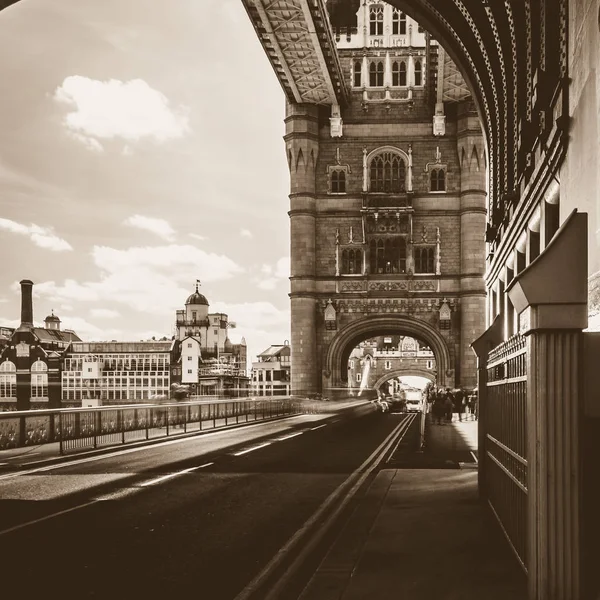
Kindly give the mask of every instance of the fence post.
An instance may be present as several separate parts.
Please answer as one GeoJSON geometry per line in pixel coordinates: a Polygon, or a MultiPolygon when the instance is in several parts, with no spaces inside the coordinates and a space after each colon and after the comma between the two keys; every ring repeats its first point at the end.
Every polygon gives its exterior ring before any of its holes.
{"type": "Polygon", "coordinates": [[[168,438],[169,434],[169,422],[170,408],[168,405],[166,408],[165,415],[166,425],[165,423],[166,429],[166,435],[168,438]]]}
{"type": "Polygon", "coordinates": [[[63,429],[62,416],[62,412],[58,412],[59,422],[59,455],[63,455],[64,451],[63,444],[63,429]]]}
{"type": "Polygon", "coordinates": [[[150,439],[149,438],[149,430],[151,423],[150,418],[151,420],[151,410],[150,408],[146,408],[146,440],[150,439]]]}

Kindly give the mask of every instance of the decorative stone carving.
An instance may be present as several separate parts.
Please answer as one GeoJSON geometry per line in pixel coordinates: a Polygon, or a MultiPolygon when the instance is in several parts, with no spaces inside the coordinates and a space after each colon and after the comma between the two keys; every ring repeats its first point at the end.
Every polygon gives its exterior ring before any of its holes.
{"type": "Polygon", "coordinates": [[[443,103],[436,103],[435,113],[433,117],[433,135],[436,136],[440,136],[440,137],[445,135],[445,129],[446,119],[443,107],[443,103]]]}
{"type": "Polygon", "coordinates": [[[335,330],[337,327],[337,318],[336,311],[332,303],[331,299],[329,299],[326,306],[324,314],[325,325],[326,329],[331,330],[335,330]]]}
{"type": "Polygon", "coordinates": [[[366,287],[366,282],[362,281],[342,281],[340,287],[340,292],[350,292],[365,291],[366,287]]]}
{"type": "Polygon", "coordinates": [[[330,133],[331,137],[342,137],[343,133],[343,124],[340,107],[338,104],[333,104],[331,108],[330,127],[330,133]]]}

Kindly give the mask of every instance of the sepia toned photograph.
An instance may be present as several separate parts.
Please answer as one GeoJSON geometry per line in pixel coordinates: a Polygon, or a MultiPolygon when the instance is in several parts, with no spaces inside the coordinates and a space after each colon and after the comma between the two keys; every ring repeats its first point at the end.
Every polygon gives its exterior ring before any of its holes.
{"type": "Polygon", "coordinates": [[[600,600],[600,480],[600,0],[0,0],[0,589],[7,598],[273,600],[600,600]]]}

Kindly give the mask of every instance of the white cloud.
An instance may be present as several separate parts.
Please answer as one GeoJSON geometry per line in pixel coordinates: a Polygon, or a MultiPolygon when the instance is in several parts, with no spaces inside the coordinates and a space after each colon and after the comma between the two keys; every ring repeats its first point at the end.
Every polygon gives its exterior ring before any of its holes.
{"type": "Polygon", "coordinates": [[[123,224],[153,233],[168,241],[173,241],[175,235],[175,231],[167,221],[163,219],[148,217],[141,215],[134,215],[127,218],[123,224]]]}
{"type": "MultiPolygon", "coordinates": [[[[190,131],[188,113],[186,107],[170,108],[168,98],[159,91],[152,88],[143,80],[137,79],[124,82],[116,79],[105,81],[94,80],[83,76],[75,75],[65,78],[54,94],[54,99],[74,109],[65,116],[64,122],[69,131],[89,148],[96,151],[102,148],[97,139],[111,139],[120,138],[129,142],[149,138],[159,142],[182,137],[190,131]]],[[[132,150],[126,146],[122,152],[126,154],[132,150]]]]}
{"type": "Polygon", "coordinates": [[[24,235],[29,237],[33,243],[42,248],[57,252],[73,250],[72,246],[66,241],[59,237],[48,227],[43,227],[33,224],[28,226],[8,219],[0,218],[0,229],[20,235],[24,235]]]}
{"type": "Polygon", "coordinates": [[[251,231],[245,228],[241,228],[243,229],[240,229],[240,235],[243,237],[249,238],[249,239],[253,238],[253,235],[251,231]]]}
{"type": "Polygon", "coordinates": [[[108,329],[104,327],[99,327],[91,323],[80,317],[72,316],[68,316],[62,319],[61,326],[62,330],[68,329],[73,330],[83,341],[99,341],[113,339],[118,339],[122,331],[118,329],[108,329]]]}
{"type": "Polygon", "coordinates": [[[208,238],[204,236],[194,233],[189,233],[189,236],[199,241],[206,241],[208,238]]]}
{"type": "Polygon", "coordinates": [[[261,272],[268,277],[258,281],[257,285],[259,289],[269,291],[274,290],[279,283],[289,278],[290,274],[290,257],[282,257],[277,262],[274,267],[264,264],[261,268],[261,272]]]}
{"type": "Polygon", "coordinates": [[[105,318],[109,319],[116,318],[120,316],[119,312],[111,309],[99,308],[91,309],[90,314],[95,318],[105,318]]]}
{"type": "Polygon", "coordinates": [[[109,247],[95,246],[92,251],[93,261],[100,271],[100,280],[80,283],[68,278],[63,284],[49,281],[38,284],[34,287],[34,294],[56,302],[112,302],[121,303],[135,310],[156,314],[166,314],[180,307],[183,299],[189,295],[191,285],[199,276],[204,283],[229,279],[243,272],[242,268],[226,256],[206,252],[191,245],[174,245],[147,247],[133,247],[122,251],[109,247]]]}

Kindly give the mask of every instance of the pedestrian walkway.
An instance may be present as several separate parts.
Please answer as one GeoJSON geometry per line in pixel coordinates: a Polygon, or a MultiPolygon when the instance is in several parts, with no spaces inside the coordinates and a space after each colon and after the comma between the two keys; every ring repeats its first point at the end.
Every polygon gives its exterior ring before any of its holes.
{"type": "Polygon", "coordinates": [[[428,424],[424,457],[414,454],[413,469],[407,459],[400,461],[395,456],[389,464],[400,464],[402,468],[386,468],[379,473],[324,559],[301,596],[301,600],[365,600],[369,598],[401,598],[405,600],[506,600],[526,600],[526,579],[490,511],[479,500],[477,491],[476,450],[477,422],[468,421],[436,426],[428,424]],[[467,464],[456,459],[471,453],[471,462],[467,464]],[[441,460],[442,468],[431,467],[441,460]]]}

